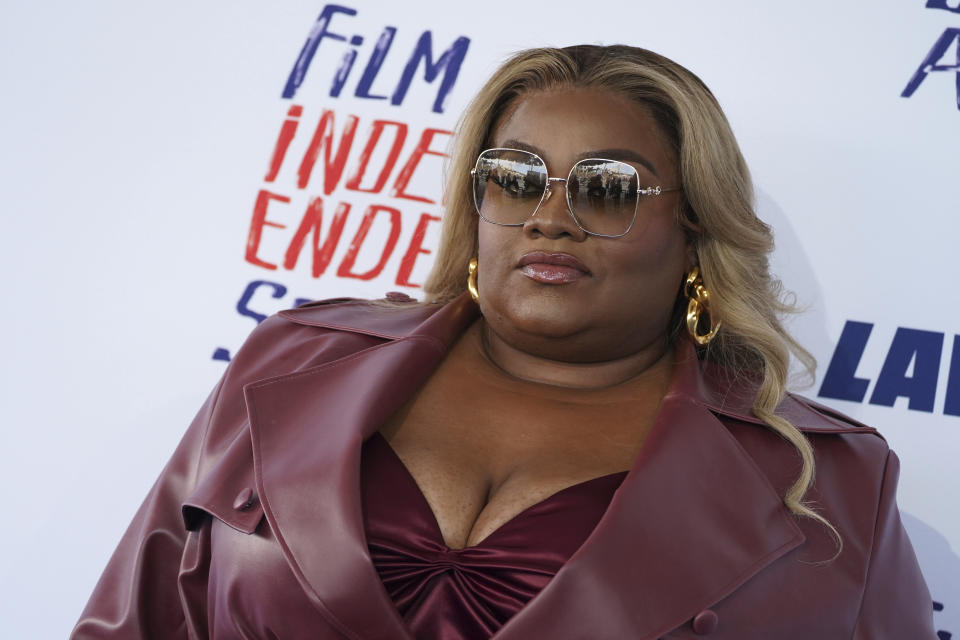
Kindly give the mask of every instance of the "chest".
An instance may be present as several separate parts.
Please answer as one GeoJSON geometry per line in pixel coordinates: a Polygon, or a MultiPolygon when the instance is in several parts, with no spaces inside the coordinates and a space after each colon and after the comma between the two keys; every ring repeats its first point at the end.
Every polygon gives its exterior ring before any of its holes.
{"type": "Polygon", "coordinates": [[[414,480],[430,507],[448,548],[462,548],[476,545],[519,514],[560,491],[603,476],[629,470],[645,440],[656,411],[656,401],[565,402],[557,398],[476,384],[465,384],[455,377],[445,380],[442,368],[380,431],[414,480]]]}

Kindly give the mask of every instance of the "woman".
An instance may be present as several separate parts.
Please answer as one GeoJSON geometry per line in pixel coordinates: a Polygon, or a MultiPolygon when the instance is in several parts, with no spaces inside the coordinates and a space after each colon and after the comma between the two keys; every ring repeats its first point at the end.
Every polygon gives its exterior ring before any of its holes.
{"type": "Polygon", "coordinates": [[[876,431],[784,391],[790,350],[810,368],[813,360],[784,330],[777,316],[787,310],[767,269],[772,235],[752,211],[749,175],[726,120],[711,93],[691,72],[660,56],[637,48],[581,46],[521,52],[496,72],[464,115],[451,166],[443,235],[425,304],[342,300],[308,304],[270,318],[252,334],[195,420],[116,551],[74,632],[74,637],[353,638],[737,638],[933,638],[931,600],[894,503],[898,462],[876,431]]]}

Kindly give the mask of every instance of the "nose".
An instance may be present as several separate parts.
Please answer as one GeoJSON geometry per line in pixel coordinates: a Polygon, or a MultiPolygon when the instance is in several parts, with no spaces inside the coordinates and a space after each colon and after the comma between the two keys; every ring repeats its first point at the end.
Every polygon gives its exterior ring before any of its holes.
{"type": "Polygon", "coordinates": [[[566,181],[551,179],[547,186],[546,192],[537,209],[527,220],[523,228],[524,233],[533,236],[542,236],[550,238],[558,238],[565,235],[576,241],[582,241],[588,236],[577,224],[568,206],[565,193],[566,181]]]}

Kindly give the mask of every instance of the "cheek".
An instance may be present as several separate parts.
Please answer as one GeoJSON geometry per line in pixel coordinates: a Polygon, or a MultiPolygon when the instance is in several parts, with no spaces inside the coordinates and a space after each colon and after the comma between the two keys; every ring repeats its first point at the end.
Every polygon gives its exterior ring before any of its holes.
{"type": "Polygon", "coordinates": [[[487,288],[483,295],[491,294],[499,289],[498,285],[506,275],[505,266],[509,261],[511,242],[511,235],[519,235],[517,229],[496,226],[480,221],[478,229],[478,281],[481,289],[487,288]],[[504,231],[513,231],[514,234],[504,233],[504,231]]]}
{"type": "Polygon", "coordinates": [[[624,287],[637,290],[638,294],[647,296],[655,292],[667,298],[672,297],[679,288],[688,259],[688,251],[685,234],[671,221],[648,225],[642,234],[633,237],[627,236],[624,242],[611,245],[606,253],[608,258],[607,262],[611,275],[622,282],[624,287]]]}
{"type": "Polygon", "coordinates": [[[495,261],[494,254],[494,249],[497,245],[488,229],[489,225],[484,224],[481,222],[478,227],[478,246],[477,255],[479,263],[479,267],[482,273],[495,261]]]}
{"type": "Polygon", "coordinates": [[[616,248],[623,260],[632,258],[639,266],[653,266],[660,265],[664,267],[678,260],[685,261],[687,250],[686,236],[671,218],[662,216],[646,225],[642,232],[636,235],[630,234],[625,238],[626,242],[616,248]]]}

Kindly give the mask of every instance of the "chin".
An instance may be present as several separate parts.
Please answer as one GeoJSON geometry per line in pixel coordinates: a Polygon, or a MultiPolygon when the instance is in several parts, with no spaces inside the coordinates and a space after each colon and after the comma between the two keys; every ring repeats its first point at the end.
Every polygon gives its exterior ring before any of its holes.
{"type": "Polygon", "coordinates": [[[503,337],[505,333],[523,334],[532,338],[555,339],[567,338],[582,332],[586,329],[584,318],[581,317],[585,308],[590,308],[585,303],[566,300],[559,296],[545,296],[528,296],[521,300],[514,300],[502,305],[496,305],[496,312],[493,320],[494,328],[503,337]]]}

